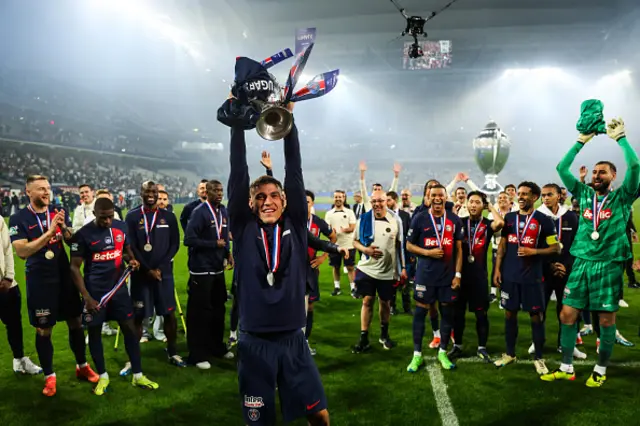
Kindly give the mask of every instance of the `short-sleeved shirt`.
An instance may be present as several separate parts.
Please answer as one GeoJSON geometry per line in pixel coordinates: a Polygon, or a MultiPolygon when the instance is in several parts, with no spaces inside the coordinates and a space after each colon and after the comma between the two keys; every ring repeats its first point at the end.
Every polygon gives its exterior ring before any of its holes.
{"type": "Polygon", "coordinates": [[[112,289],[120,277],[124,269],[123,255],[128,244],[126,232],[126,223],[114,220],[111,228],[101,228],[93,221],[87,224],[77,231],[70,251],[72,257],[82,257],[84,261],[84,280],[87,290],[92,293],[105,293],[112,289]]]}
{"type": "MultiPolygon", "coordinates": [[[[332,234],[332,229],[330,225],[325,221],[314,214],[312,214],[307,226],[309,231],[315,236],[318,237],[322,234],[328,238],[332,234]]],[[[310,261],[316,257],[316,250],[310,247],[308,249],[308,254],[310,261]]]]}
{"type": "MultiPolygon", "coordinates": [[[[392,280],[395,278],[397,257],[396,254],[397,247],[400,247],[402,243],[402,235],[397,217],[392,211],[387,210],[385,217],[378,219],[372,214],[374,218],[374,238],[371,245],[376,246],[379,250],[383,252],[383,256],[378,259],[368,256],[362,255],[357,265],[357,269],[372,278],[380,280],[392,280]]],[[[363,216],[361,216],[356,226],[354,233],[354,238],[359,241],[359,226],[363,216]]]]}
{"type": "Polygon", "coordinates": [[[439,259],[417,255],[418,260],[415,280],[416,284],[428,286],[450,286],[455,275],[456,241],[462,241],[464,237],[461,219],[456,215],[448,211],[440,218],[434,217],[435,223],[431,220],[429,210],[425,210],[414,216],[408,235],[408,242],[427,250],[438,248],[437,234],[441,236],[441,247],[444,253],[443,257],[439,259]]]}
{"type": "Polygon", "coordinates": [[[341,208],[343,209],[337,210],[333,208],[326,213],[324,219],[331,228],[336,230],[337,242],[338,246],[342,248],[351,249],[353,248],[354,232],[349,233],[337,232],[342,228],[346,228],[356,223],[356,217],[352,210],[345,207],[341,208]]]}
{"type": "Polygon", "coordinates": [[[507,238],[506,252],[502,261],[502,280],[504,281],[528,284],[541,283],[543,271],[544,256],[518,256],[518,247],[544,248],[557,243],[557,234],[552,219],[535,209],[531,215],[522,215],[516,212],[510,212],[505,217],[505,224],[502,230],[502,238],[507,238]],[[519,231],[520,241],[517,240],[519,231]]]}
{"type": "Polygon", "coordinates": [[[488,274],[487,263],[487,254],[494,232],[491,226],[493,221],[483,217],[480,221],[470,219],[468,217],[462,220],[464,231],[464,239],[462,244],[463,250],[463,266],[462,279],[466,282],[486,283],[488,274]],[[471,254],[473,257],[473,262],[468,261],[471,254]]]}
{"type": "MultiPolygon", "coordinates": [[[[26,278],[28,283],[57,282],[61,279],[62,274],[68,274],[69,268],[69,260],[63,246],[63,235],[62,230],[58,227],[55,237],[50,240],[47,245],[26,259],[26,278]],[[45,254],[50,249],[54,254],[54,259],[46,259],[45,254]]],[[[9,232],[12,242],[23,240],[30,242],[34,241],[41,237],[47,230],[47,214],[49,217],[49,224],[56,215],[55,207],[49,205],[47,213],[40,213],[36,214],[28,208],[23,208],[10,217],[9,226],[9,232]]],[[[65,212],[65,220],[66,226],[71,227],[71,221],[67,212],[65,212]]]]}

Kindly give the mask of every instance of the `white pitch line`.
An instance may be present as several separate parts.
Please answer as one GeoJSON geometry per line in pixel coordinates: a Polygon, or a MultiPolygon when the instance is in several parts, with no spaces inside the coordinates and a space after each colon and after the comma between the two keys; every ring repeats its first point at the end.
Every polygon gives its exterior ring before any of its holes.
{"type": "Polygon", "coordinates": [[[447,386],[444,381],[444,377],[439,367],[434,364],[429,364],[427,368],[437,407],[443,426],[459,426],[458,418],[455,413],[450,399],[447,392],[447,386]]]}
{"type": "MultiPolygon", "coordinates": [[[[486,363],[485,361],[479,358],[460,358],[455,360],[455,364],[461,363],[480,364],[486,363]]],[[[611,367],[628,367],[635,368],[640,367],[640,362],[622,362],[618,363],[612,362],[608,365],[611,367]]],[[[572,365],[580,365],[578,366],[586,365],[590,366],[596,364],[597,356],[592,359],[582,360],[574,360],[572,365]]],[[[533,360],[529,359],[520,359],[516,361],[516,364],[524,364],[529,365],[533,364],[533,360]]],[[[436,361],[438,359],[433,356],[425,356],[424,360],[428,362],[436,361]]],[[[546,360],[544,361],[553,364],[558,364],[561,362],[554,360],[546,360]]],[[[493,365],[491,364],[487,364],[488,366],[493,365]]]]}

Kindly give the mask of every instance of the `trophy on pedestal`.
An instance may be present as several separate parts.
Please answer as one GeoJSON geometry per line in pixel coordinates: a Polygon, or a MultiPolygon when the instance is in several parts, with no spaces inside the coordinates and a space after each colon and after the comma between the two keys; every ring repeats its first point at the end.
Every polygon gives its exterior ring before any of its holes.
{"type": "Polygon", "coordinates": [[[485,176],[485,181],[481,190],[488,195],[495,197],[499,192],[503,191],[503,187],[497,181],[498,176],[506,164],[509,154],[511,143],[509,138],[499,127],[495,122],[491,121],[485,127],[473,141],[473,146],[475,153],[475,158],[478,166],[485,176]]]}

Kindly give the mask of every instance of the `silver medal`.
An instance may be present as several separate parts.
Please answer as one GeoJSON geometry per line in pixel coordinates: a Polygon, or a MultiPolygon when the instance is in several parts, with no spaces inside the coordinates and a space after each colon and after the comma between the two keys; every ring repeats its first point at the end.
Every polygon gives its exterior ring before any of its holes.
{"type": "Polygon", "coordinates": [[[599,233],[597,231],[593,231],[591,234],[591,239],[595,241],[599,239],[599,233]]]}
{"type": "Polygon", "coordinates": [[[269,273],[267,275],[267,280],[270,286],[273,286],[275,281],[273,272],[269,271],[269,273]]]}
{"type": "Polygon", "coordinates": [[[144,248],[143,246],[145,252],[151,252],[153,248],[151,244],[148,243],[144,245],[144,248]]]}
{"type": "Polygon", "coordinates": [[[468,262],[470,263],[474,263],[475,261],[475,259],[473,255],[469,255],[468,258],[468,262]]]}

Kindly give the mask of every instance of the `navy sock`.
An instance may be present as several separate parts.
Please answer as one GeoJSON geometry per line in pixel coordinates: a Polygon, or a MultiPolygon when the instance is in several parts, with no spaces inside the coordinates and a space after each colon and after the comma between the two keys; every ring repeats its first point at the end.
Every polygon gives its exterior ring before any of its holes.
{"type": "Polygon", "coordinates": [[[463,337],[466,326],[466,319],[465,315],[466,313],[463,305],[462,310],[458,307],[454,308],[455,309],[454,322],[455,344],[461,346],[463,341],[463,337]]]}
{"type": "Polygon", "coordinates": [[[230,314],[230,331],[236,331],[238,327],[238,311],[237,296],[234,296],[232,306],[230,314]]]}
{"type": "Polygon", "coordinates": [[[422,342],[425,332],[425,323],[428,310],[420,306],[416,306],[413,319],[413,332],[414,352],[422,352],[422,342]]]}
{"type": "Polygon", "coordinates": [[[85,336],[82,327],[80,327],[73,329],[69,328],[69,344],[71,349],[74,354],[77,364],[81,365],[87,362],[86,359],[86,353],[85,336]]]}
{"type": "Polygon", "coordinates": [[[440,308],[442,318],[440,332],[441,330],[441,336],[440,349],[446,350],[449,342],[453,325],[454,317],[454,310],[453,306],[447,305],[441,305],[440,308]]]}
{"type": "Polygon", "coordinates": [[[543,351],[545,340],[545,331],[544,322],[542,321],[535,322],[532,317],[531,327],[532,331],[532,337],[535,349],[535,359],[542,359],[543,355],[543,351]]]}
{"type": "Polygon", "coordinates": [[[51,336],[42,336],[36,333],[36,338],[35,345],[39,360],[45,376],[53,374],[53,355],[54,351],[51,339],[51,336]]]}
{"type": "Polygon", "coordinates": [[[515,350],[518,332],[518,328],[517,313],[514,312],[511,319],[505,318],[505,329],[506,349],[506,353],[511,356],[515,356],[515,350]]]}
{"type": "MultiPolygon", "coordinates": [[[[488,338],[489,326],[488,314],[484,311],[475,311],[476,321],[476,328],[478,339],[478,347],[486,347],[488,338]]],[[[456,332],[456,342],[457,340],[457,330],[456,332]]]]}
{"type": "Polygon", "coordinates": [[[389,324],[388,322],[386,323],[381,322],[381,338],[388,338],[389,336],[389,324]]]}
{"type": "Polygon", "coordinates": [[[439,324],[439,319],[437,313],[435,314],[437,315],[430,317],[430,321],[433,332],[438,331],[440,327],[439,324]]]}
{"type": "Polygon", "coordinates": [[[311,334],[313,325],[314,311],[308,311],[307,314],[306,322],[305,337],[308,340],[311,334]]]}
{"type": "Polygon", "coordinates": [[[136,374],[142,372],[141,361],[140,344],[140,340],[137,336],[133,329],[126,326],[121,326],[122,333],[123,331],[125,348],[130,360],[132,368],[132,373],[136,374]]]}
{"type": "Polygon", "coordinates": [[[94,363],[94,366],[98,374],[104,374],[106,370],[103,348],[101,333],[102,329],[102,325],[97,326],[89,327],[88,331],[89,339],[89,350],[94,363]]]}

